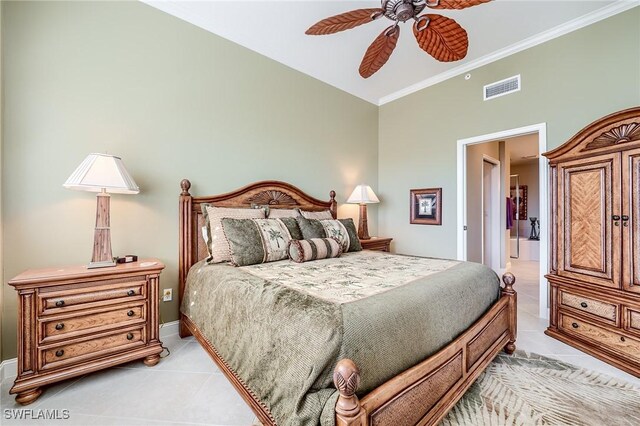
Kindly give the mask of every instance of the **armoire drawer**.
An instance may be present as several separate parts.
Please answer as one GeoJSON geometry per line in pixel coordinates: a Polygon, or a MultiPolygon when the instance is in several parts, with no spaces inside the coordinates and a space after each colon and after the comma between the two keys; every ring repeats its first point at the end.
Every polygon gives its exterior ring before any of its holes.
{"type": "Polygon", "coordinates": [[[569,307],[587,313],[609,322],[614,325],[618,325],[618,313],[621,305],[603,301],[573,293],[563,289],[559,289],[559,302],[562,307],[569,307]]]}
{"type": "Polygon", "coordinates": [[[559,328],[567,334],[575,336],[580,339],[587,341],[601,348],[613,350],[637,361],[640,361],[640,341],[620,333],[609,330],[586,321],[561,312],[560,315],[559,328]]]}
{"type": "Polygon", "coordinates": [[[640,309],[636,310],[628,307],[624,307],[625,325],[625,329],[640,334],[640,309]]]}

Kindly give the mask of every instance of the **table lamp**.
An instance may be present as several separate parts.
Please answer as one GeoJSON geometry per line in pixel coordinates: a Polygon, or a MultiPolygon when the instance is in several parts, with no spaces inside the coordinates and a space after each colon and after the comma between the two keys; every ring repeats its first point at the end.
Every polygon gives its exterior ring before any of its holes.
{"type": "Polygon", "coordinates": [[[358,236],[360,239],[367,240],[371,238],[368,233],[367,216],[367,204],[372,203],[379,203],[379,200],[369,185],[361,184],[356,187],[349,197],[346,203],[358,203],[360,206],[359,217],[358,236]]]}
{"type": "Polygon", "coordinates": [[[115,266],[112,254],[110,232],[110,197],[108,193],[133,194],[139,193],[139,188],[127,171],[121,159],[111,155],[94,153],[88,155],[67,180],[63,186],[68,189],[97,192],[97,203],[96,220],[92,259],[87,268],[94,268],[115,266]]]}

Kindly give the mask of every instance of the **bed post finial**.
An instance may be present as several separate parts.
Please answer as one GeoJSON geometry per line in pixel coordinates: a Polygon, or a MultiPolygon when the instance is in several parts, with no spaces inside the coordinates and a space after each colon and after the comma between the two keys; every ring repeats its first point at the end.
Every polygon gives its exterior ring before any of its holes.
{"type": "Polygon", "coordinates": [[[515,292],[513,289],[513,284],[514,286],[516,280],[515,276],[511,273],[507,272],[502,276],[502,280],[505,285],[504,290],[503,288],[503,293],[511,294],[515,294],[515,292]]]}
{"type": "Polygon", "coordinates": [[[503,350],[508,354],[512,354],[516,349],[515,343],[517,334],[517,294],[513,287],[516,280],[515,276],[511,272],[507,272],[501,277],[505,287],[500,290],[503,297],[505,296],[509,298],[509,303],[508,307],[510,319],[510,338],[503,350]]]}
{"type": "Polygon", "coordinates": [[[331,204],[330,207],[330,211],[332,214],[334,219],[338,218],[337,217],[337,203],[335,199],[336,193],[334,190],[331,190],[330,193],[330,200],[331,204]]]}
{"type": "Polygon", "coordinates": [[[191,182],[187,179],[183,179],[180,183],[180,184],[182,191],[181,195],[184,196],[188,196],[190,195],[189,190],[191,186],[191,182]]]}
{"type": "Polygon", "coordinates": [[[360,383],[360,371],[354,362],[350,359],[342,359],[337,364],[334,370],[333,377],[333,381],[340,394],[336,404],[336,418],[340,420],[336,425],[342,425],[357,424],[357,421],[363,413],[360,403],[356,394],[357,389],[360,383]]]}

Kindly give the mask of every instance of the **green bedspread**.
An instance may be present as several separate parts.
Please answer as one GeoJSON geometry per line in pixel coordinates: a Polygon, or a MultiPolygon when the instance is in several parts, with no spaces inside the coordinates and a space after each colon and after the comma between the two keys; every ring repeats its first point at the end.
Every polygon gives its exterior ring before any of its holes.
{"type": "Polygon", "coordinates": [[[191,268],[181,309],[197,326],[246,384],[270,410],[279,425],[333,425],[335,404],[338,394],[332,383],[332,372],[338,360],[351,357],[359,367],[363,376],[358,394],[364,394],[436,352],[474,323],[499,298],[499,279],[491,269],[479,264],[384,254],[380,252],[345,253],[341,258],[321,260],[300,264],[284,261],[238,268],[223,264],[209,265],[201,261],[191,268]]]}

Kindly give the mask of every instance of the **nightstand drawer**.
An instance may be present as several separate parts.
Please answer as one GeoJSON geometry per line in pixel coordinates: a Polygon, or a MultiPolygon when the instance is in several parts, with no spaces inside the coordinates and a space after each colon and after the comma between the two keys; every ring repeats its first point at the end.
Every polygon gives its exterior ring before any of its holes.
{"type": "Polygon", "coordinates": [[[561,312],[560,317],[559,328],[564,332],[570,335],[574,335],[583,340],[612,349],[636,360],[640,360],[640,341],[619,333],[611,331],[605,328],[577,318],[568,315],[561,312]]]}
{"type": "Polygon", "coordinates": [[[73,364],[107,355],[114,352],[120,352],[127,349],[145,345],[145,337],[144,326],[108,334],[97,337],[79,340],[69,343],[50,346],[46,349],[40,349],[40,356],[39,357],[42,369],[58,368],[66,365],[73,364]]]}
{"type": "Polygon", "coordinates": [[[143,279],[139,280],[116,283],[100,282],[93,285],[82,288],[58,290],[59,291],[41,291],[38,296],[43,315],[63,312],[72,309],[82,309],[93,306],[101,306],[107,303],[121,303],[133,299],[139,299],[145,296],[146,281],[143,279]]]}
{"type": "Polygon", "coordinates": [[[608,321],[615,325],[618,317],[619,305],[594,299],[562,290],[560,290],[560,297],[559,297],[561,306],[569,307],[595,316],[608,321]]]}
{"type": "Polygon", "coordinates": [[[46,342],[63,338],[67,339],[77,335],[99,332],[102,329],[109,329],[115,326],[122,326],[131,325],[145,320],[145,313],[144,304],[133,306],[127,305],[89,313],[82,315],[75,313],[71,316],[67,315],[58,317],[49,321],[43,322],[41,342],[46,342]]]}

